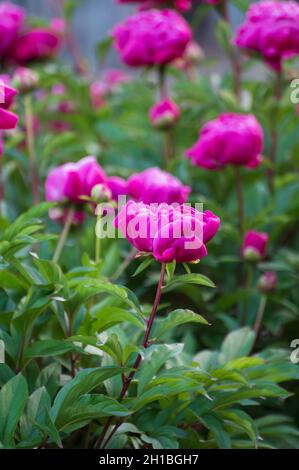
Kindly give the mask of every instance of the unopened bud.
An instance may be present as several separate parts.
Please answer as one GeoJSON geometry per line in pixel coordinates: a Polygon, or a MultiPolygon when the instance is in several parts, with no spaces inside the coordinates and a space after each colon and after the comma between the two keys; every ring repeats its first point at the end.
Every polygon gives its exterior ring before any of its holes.
{"type": "Polygon", "coordinates": [[[112,198],[112,194],[110,190],[106,185],[102,184],[98,184],[94,186],[91,192],[91,197],[93,201],[98,203],[101,202],[106,202],[111,200],[112,198]]]}
{"type": "Polygon", "coordinates": [[[29,68],[23,67],[18,67],[15,72],[13,78],[12,82],[13,86],[17,88],[21,92],[26,92],[34,90],[38,85],[39,81],[39,77],[38,73],[33,70],[29,68]]]}
{"type": "Polygon", "coordinates": [[[276,272],[272,271],[267,271],[269,272],[266,272],[259,278],[258,283],[258,287],[261,292],[266,293],[272,292],[276,289],[277,285],[277,276],[276,272]]]}

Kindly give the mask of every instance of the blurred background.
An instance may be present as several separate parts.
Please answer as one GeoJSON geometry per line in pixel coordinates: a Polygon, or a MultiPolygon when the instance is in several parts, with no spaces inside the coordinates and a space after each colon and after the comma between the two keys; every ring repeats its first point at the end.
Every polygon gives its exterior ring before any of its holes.
{"type": "MultiPolygon", "coordinates": [[[[95,71],[97,67],[95,51],[96,45],[107,36],[115,24],[136,10],[136,6],[118,5],[115,0],[74,0],[77,6],[73,20],[73,26],[82,54],[92,65],[95,71]]],[[[216,40],[215,35],[216,14],[212,8],[204,4],[200,5],[200,1],[194,7],[192,11],[188,13],[188,18],[194,26],[194,33],[195,37],[204,50],[207,57],[209,57],[209,70],[222,71],[226,66],[226,59],[216,40]]],[[[14,2],[24,6],[33,15],[49,18],[60,15],[62,0],[14,0],[14,2]]],[[[234,28],[236,28],[243,18],[243,14],[232,5],[230,8],[230,16],[234,28]]],[[[121,66],[116,54],[112,52],[107,58],[104,66],[109,67],[121,66]]]]}

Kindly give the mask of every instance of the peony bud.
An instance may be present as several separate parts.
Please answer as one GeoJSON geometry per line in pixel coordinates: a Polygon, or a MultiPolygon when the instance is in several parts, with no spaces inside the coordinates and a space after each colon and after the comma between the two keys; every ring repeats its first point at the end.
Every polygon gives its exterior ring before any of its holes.
{"type": "Polygon", "coordinates": [[[242,255],[245,260],[255,262],[259,261],[265,257],[268,240],[268,234],[266,233],[249,230],[245,235],[241,250],[242,255]]]}
{"type": "Polygon", "coordinates": [[[272,271],[267,271],[259,278],[258,282],[258,286],[259,290],[263,293],[269,293],[275,291],[277,286],[277,276],[276,272],[272,271]]]}
{"type": "Polygon", "coordinates": [[[39,83],[39,74],[33,70],[29,68],[25,67],[18,67],[15,72],[13,76],[12,82],[15,87],[21,92],[26,92],[34,90],[38,85],[39,83]]]}
{"type": "Polygon", "coordinates": [[[109,188],[104,184],[96,184],[92,189],[91,193],[91,197],[93,201],[98,203],[101,202],[106,202],[111,200],[112,198],[112,194],[109,188]]]}
{"type": "Polygon", "coordinates": [[[155,104],[150,110],[149,115],[151,123],[154,127],[158,129],[163,130],[167,129],[173,126],[178,120],[180,116],[180,112],[179,108],[176,103],[171,100],[167,98],[155,104]]]}

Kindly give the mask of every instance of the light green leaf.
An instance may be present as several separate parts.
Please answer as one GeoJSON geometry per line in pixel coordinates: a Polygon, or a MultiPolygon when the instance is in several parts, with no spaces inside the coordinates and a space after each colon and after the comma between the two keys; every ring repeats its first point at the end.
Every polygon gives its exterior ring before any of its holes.
{"type": "Polygon", "coordinates": [[[174,276],[171,281],[168,282],[164,288],[164,290],[172,290],[178,287],[183,286],[186,284],[193,284],[205,286],[210,287],[215,287],[215,284],[207,277],[203,275],[199,274],[195,274],[191,273],[193,274],[185,274],[178,276],[174,276]]]}
{"type": "Polygon", "coordinates": [[[227,335],[222,344],[219,359],[220,364],[224,364],[229,361],[236,358],[245,356],[250,353],[255,340],[255,332],[248,327],[243,328],[239,329],[232,332],[227,335]]]}
{"type": "Polygon", "coordinates": [[[56,397],[51,412],[51,416],[57,427],[61,427],[64,423],[65,418],[64,414],[66,409],[74,404],[79,398],[92,390],[108,379],[125,371],[124,369],[117,367],[102,367],[96,368],[85,369],[77,373],[76,377],[63,386],[56,397]]]}
{"type": "Polygon", "coordinates": [[[153,338],[159,338],[168,331],[173,328],[187,323],[198,323],[208,325],[210,324],[200,315],[190,310],[186,309],[178,309],[168,314],[166,318],[161,320],[154,325],[153,338]]]}
{"type": "Polygon", "coordinates": [[[9,448],[14,446],[14,434],[19,420],[23,412],[28,396],[28,389],[26,380],[20,373],[6,383],[2,388],[0,392],[0,442],[2,442],[5,447],[9,448]]]}

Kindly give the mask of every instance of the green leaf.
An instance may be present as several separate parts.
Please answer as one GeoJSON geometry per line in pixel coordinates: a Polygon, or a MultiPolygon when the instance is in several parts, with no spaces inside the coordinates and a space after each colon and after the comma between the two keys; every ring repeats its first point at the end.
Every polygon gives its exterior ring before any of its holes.
{"type": "Polygon", "coordinates": [[[231,448],[231,441],[229,436],[224,426],[224,422],[222,418],[217,413],[211,412],[202,416],[199,416],[199,420],[202,422],[205,427],[211,431],[221,449],[227,449],[231,448]]]}
{"type": "Polygon", "coordinates": [[[231,421],[247,434],[250,439],[252,440],[254,447],[257,447],[258,435],[257,426],[253,420],[248,414],[241,410],[237,409],[226,410],[221,412],[221,416],[230,421],[231,421]]]}
{"type": "Polygon", "coordinates": [[[186,284],[193,284],[205,286],[210,287],[215,287],[215,285],[210,279],[203,275],[199,274],[195,274],[191,273],[193,274],[185,274],[178,276],[174,276],[172,280],[168,282],[164,288],[164,290],[172,290],[178,287],[183,286],[186,284]]]}
{"type": "Polygon", "coordinates": [[[210,324],[200,315],[190,310],[186,309],[178,309],[168,314],[166,318],[161,320],[154,325],[153,337],[158,338],[165,334],[169,330],[180,325],[188,323],[198,323],[208,325],[210,324]]]}
{"type": "Polygon", "coordinates": [[[62,388],[57,395],[54,402],[51,412],[51,416],[57,427],[59,428],[64,425],[65,417],[65,410],[70,407],[83,395],[89,392],[106,380],[125,371],[124,369],[117,367],[101,367],[99,368],[95,368],[85,369],[81,371],[70,381],[65,385],[62,388]]]}
{"type": "Polygon", "coordinates": [[[21,416],[20,427],[21,441],[17,448],[31,448],[36,446],[44,440],[47,435],[56,443],[61,446],[59,434],[54,425],[49,415],[51,404],[51,399],[46,389],[42,386],[34,391],[28,400],[26,408],[26,415],[21,416]]]}
{"type": "Polygon", "coordinates": [[[14,434],[19,420],[23,412],[28,396],[28,389],[26,380],[20,373],[6,383],[2,388],[0,392],[0,441],[5,447],[10,448],[14,446],[14,434]]]}
{"type": "Polygon", "coordinates": [[[73,344],[64,340],[56,340],[43,340],[35,342],[32,346],[27,349],[25,353],[25,358],[42,357],[55,356],[64,354],[70,352],[74,351],[84,353],[84,350],[73,344]]]}
{"type": "Polygon", "coordinates": [[[169,281],[172,280],[175,272],[176,266],[176,262],[175,260],[171,262],[166,264],[166,270],[168,277],[169,281]]]}
{"type": "Polygon", "coordinates": [[[154,260],[154,258],[150,256],[147,256],[144,260],[138,267],[132,276],[133,277],[137,276],[138,275],[148,268],[153,262],[154,260]]]}
{"type": "Polygon", "coordinates": [[[111,36],[109,36],[107,37],[96,45],[96,51],[98,58],[99,56],[100,61],[103,61],[109,52],[110,48],[111,49],[113,42],[113,37],[111,36]]]}
{"type": "Polygon", "coordinates": [[[183,348],[183,344],[178,344],[170,345],[164,344],[166,345],[154,345],[150,347],[144,351],[144,357],[140,368],[138,372],[138,395],[142,394],[146,386],[157,373],[162,366],[166,364],[169,359],[178,355],[182,352],[183,348]]]}
{"type": "Polygon", "coordinates": [[[234,331],[228,334],[222,344],[219,359],[220,364],[224,364],[229,361],[236,358],[245,356],[250,353],[255,340],[255,332],[248,327],[245,327],[234,331]]]}
{"type": "Polygon", "coordinates": [[[282,388],[270,382],[265,382],[257,385],[251,388],[242,388],[235,392],[218,392],[217,396],[213,399],[213,407],[215,410],[218,409],[225,408],[234,404],[239,403],[246,399],[257,398],[272,397],[287,398],[290,394],[282,388]]]}
{"type": "Polygon", "coordinates": [[[129,410],[123,405],[116,400],[110,397],[102,395],[83,395],[74,403],[71,406],[64,409],[63,418],[63,425],[59,426],[60,431],[69,432],[86,425],[91,420],[107,416],[111,416],[124,417],[130,414],[129,410]]]}
{"type": "Polygon", "coordinates": [[[93,314],[92,331],[98,333],[102,332],[114,326],[123,322],[128,322],[140,328],[144,328],[144,323],[133,313],[127,310],[122,309],[117,307],[105,307],[98,311],[93,314]]]}

